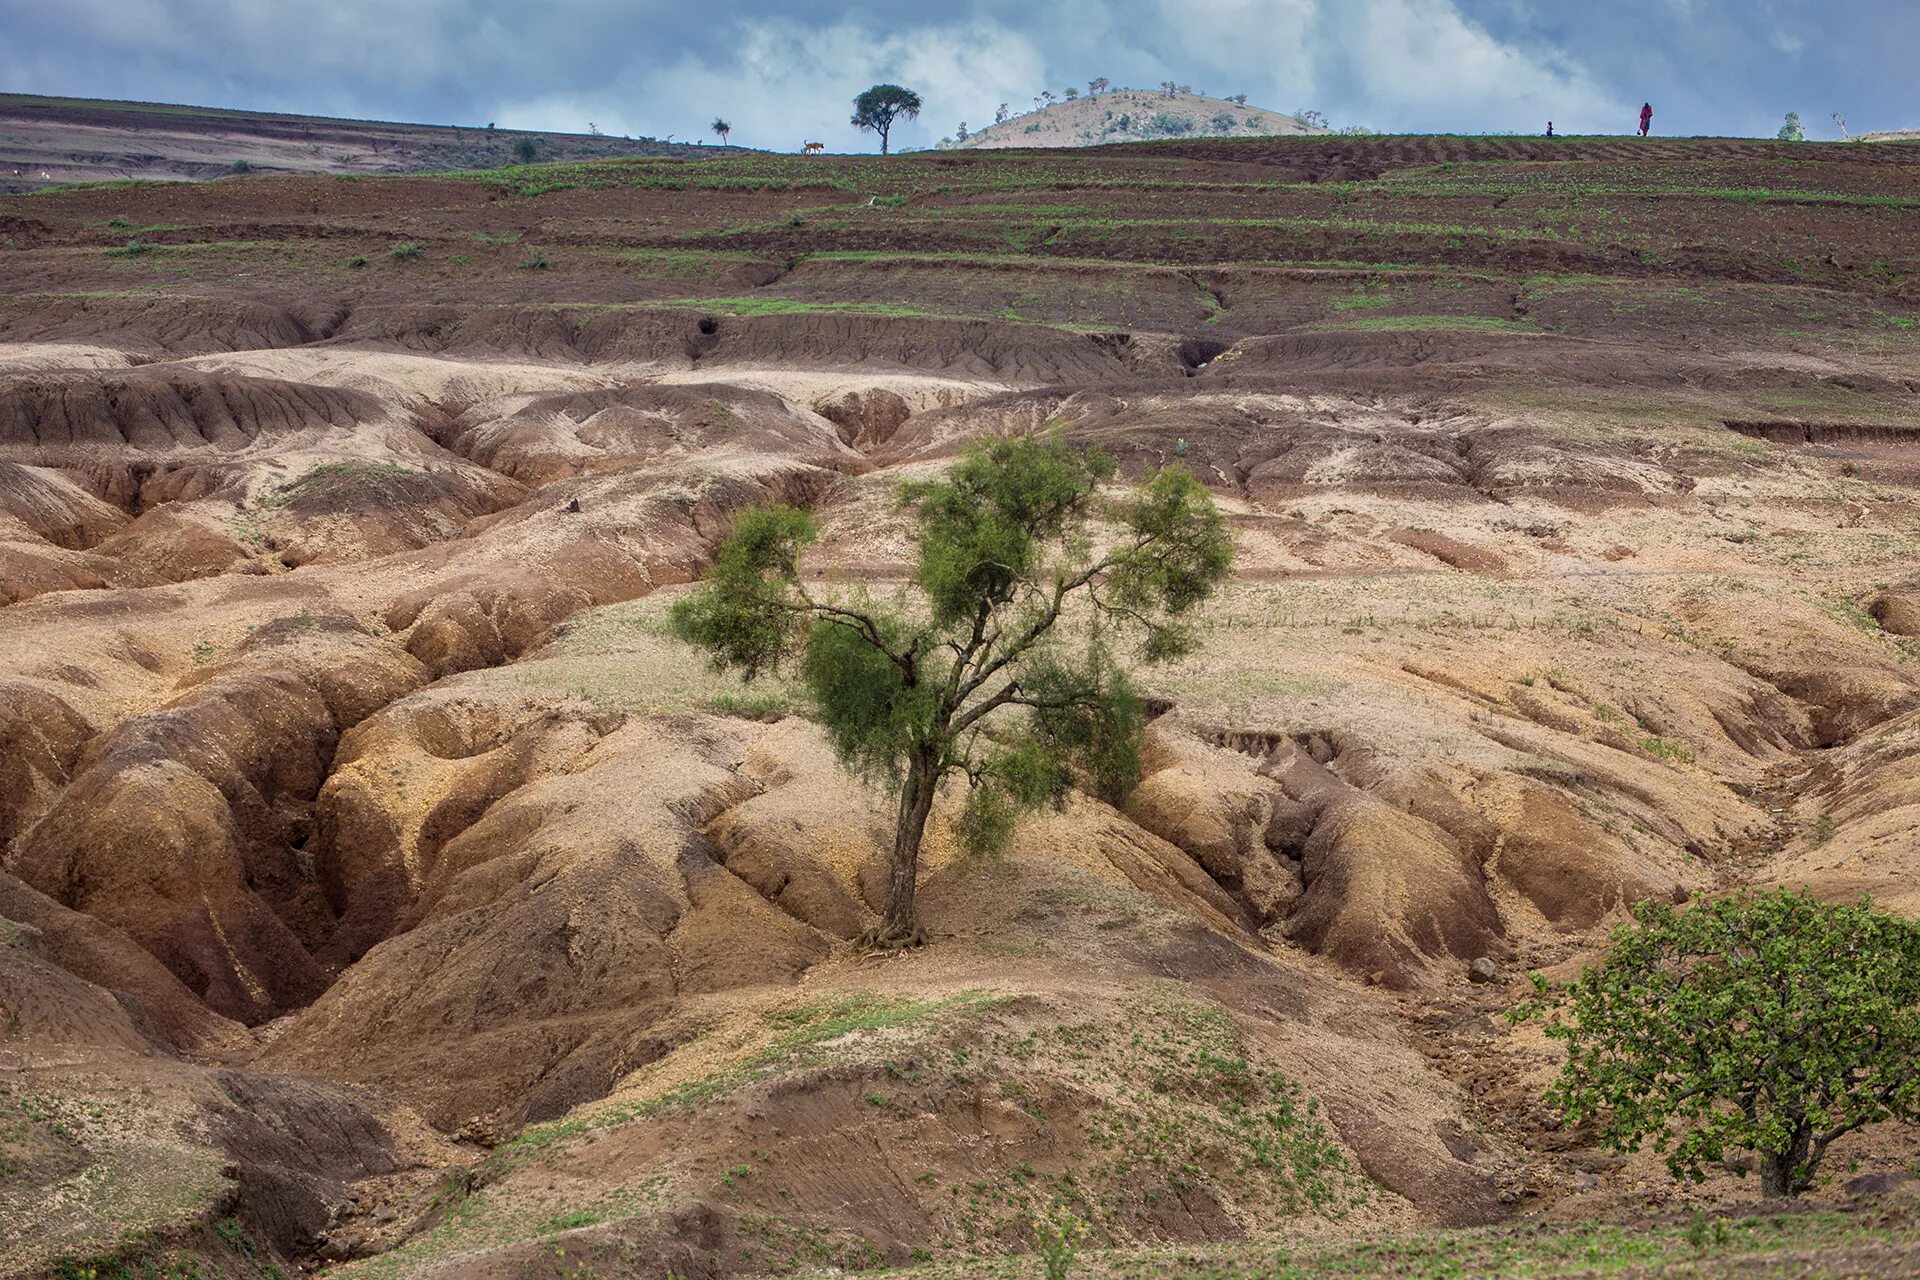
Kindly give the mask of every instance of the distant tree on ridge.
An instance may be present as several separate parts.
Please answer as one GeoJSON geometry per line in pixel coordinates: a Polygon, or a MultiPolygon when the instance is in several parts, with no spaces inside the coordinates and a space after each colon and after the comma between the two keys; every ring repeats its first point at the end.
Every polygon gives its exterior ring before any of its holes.
{"type": "Polygon", "coordinates": [[[914,91],[892,84],[876,84],[855,98],[851,122],[856,128],[877,133],[881,140],[883,157],[889,154],[890,130],[897,119],[916,119],[922,107],[922,99],[914,91]]]}

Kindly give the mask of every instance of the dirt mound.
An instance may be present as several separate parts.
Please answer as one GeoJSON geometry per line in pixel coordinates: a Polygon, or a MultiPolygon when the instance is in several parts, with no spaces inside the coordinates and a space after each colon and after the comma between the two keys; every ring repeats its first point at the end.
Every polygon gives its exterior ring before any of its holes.
{"type": "MultiPolygon", "coordinates": [[[[550,1117],[606,1092],[616,1079],[664,1050],[648,1030],[689,993],[790,979],[826,954],[825,944],[717,864],[697,837],[697,829],[752,788],[712,759],[738,753],[726,725],[631,722],[605,734],[570,771],[542,775],[520,787],[510,751],[495,765],[481,758],[453,774],[472,776],[443,792],[465,825],[441,843],[429,873],[423,865],[411,929],[371,949],[270,1048],[270,1060],[378,1085],[412,1099],[442,1126],[504,1136],[525,1120],[550,1117]],[[431,1066],[451,1056],[463,1064],[456,1078],[431,1066]],[[610,822],[605,800],[618,796],[618,818],[610,822]]],[[[522,757],[541,754],[523,739],[522,757]]],[[[354,877],[342,867],[349,899],[354,877]]]]}
{"type": "Polygon", "coordinates": [[[526,499],[529,490],[515,480],[473,467],[440,465],[412,466],[401,462],[345,459],[318,463],[295,479],[256,494],[246,521],[246,534],[289,568],[310,564],[371,559],[417,548],[461,536],[475,519],[511,508],[526,499]]]}
{"type": "Polygon", "coordinates": [[[92,547],[127,522],[125,514],[81,488],[69,476],[57,471],[0,460],[0,530],[20,530],[66,550],[82,550],[92,547]]]}
{"type": "Polygon", "coordinates": [[[138,356],[160,357],[295,346],[326,336],[337,314],[324,304],[282,306],[250,300],[119,296],[100,298],[48,298],[0,300],[0,341],[58,343],[87,342],[138,356]]]}
{"type": "Polygon", "coordinates": [[[348,428],[385,417],[386,410],[368,395],[270,379],[234,378],[169,370],[32,379],[14,378],[0,385],[0,447],[18,459],[67,466],[67,460],[106,454],[168,455],[183,451],[237,452],[265,441],[318,427],[348,428]]]}
{"type": "Polygon", "coordinates": [[[579,392],[535,399],[502,419],[475,412],[456,422],[446,443],[456,452],[492,469],[532,485],[637,464],[716,459],[731,455],[770,455],[818,466],[848,468],[854,462],[834,436],[772,394],[718,384],[698,386],[632,386],[614,390],[579,392]]]}
{"type": "Polygon", "coordinates": [[[57,696],[27,681],[8,679],[0,687],[0,791],[0,850],[39,817],[72,779],[75,764],[94,731],[93,726],[57,696]]]}
{"type": "Polygon", "coordinates": [[[312,956],[330,921],[301,853],[310,835],[310,806],[318,793],[340,732],[420,680],[419,666],[350,623],[303,617],[256,631],[233,660],[204,669],[183,693],[154,712],[129,718],[89,745],[61,797],[18,837],[8,869],[56,900],[118,928],[150,951],[215,1011],[251,1023],[311,1001],[328,979],[312,956]]]}
{"type": "Polygon", "coordinates": [[[214,576],[237,570],[251,558],[252,550],[237,540],[230,531],[200,512],[180,510],[169,503],[146,511],[96,548],[99,556],[122,568],[142,574],[152,581],[178,582],[214,576]]]}
{"type": "Polygon", "coordinates": [[[108,556],[60,550],[37,540],[25,543],[0,541],[0,605],[16,603],[53,592],[147,586],[157,579],[132,566],[128,566],[108,556]]]}
{"type": "Polygon", "coordinates": [[[32,957],[44,967],[12,972],[7,985],[16,985],[6,1004],[18,1014],[12,1029],[38,1053],[97,1051],[149,1055],[156,1045],[187,1052],[213,1050],[233,1040],[240,1027],[210,1011],[178,978],[127,936],[87,914],[65,908],[11,875],[0,871],[0,929],[9,933],[0,951],[0,964],[32,957]],[[42,993],[29,1000],[24,995],[29,983],[37,985],[42,993]]]}
{"type": "Polygon", "coordinates": [[[1920,636],[1920,580],[1912,580],[1879,590],[1868,601],[1867,610],[1884,631],[1899,636],[1920,636]]]}
{"type": "Polygon", "coordinates": [[[1804,600],[1762,601],[1742,594],[1693,591],[1676,601],[1675,610],[1691,627],[1727,646],[1729,660],[1806,707],[1815,746],[1831,746],[1848,741],[1863,731],[1920,706],[1920,680],[1866,634],[1804,600]]]}
{"type": "Polygon", "coordinates": [[[837,398],[823,400],[815,404],[815,410],[835,426],[843,442],[856,449],[866,450],[887,443],[912,414],[912,408],[899,393],[883,388],[875,388],[864,392],[846,391],[837,398]]]}
{"type": "Polygon", "coordinates": [[[967,320],[909,319],[843,314],[803,314],[750,317],[711,316],[698,322],[695,355],[701,368],[762,367],[830,367],[846,370],[911,370],[990,380],[1015,385],[1093,382],[1127,378],[1129,370],[1094,336],[1037,326],[967,320]]]}

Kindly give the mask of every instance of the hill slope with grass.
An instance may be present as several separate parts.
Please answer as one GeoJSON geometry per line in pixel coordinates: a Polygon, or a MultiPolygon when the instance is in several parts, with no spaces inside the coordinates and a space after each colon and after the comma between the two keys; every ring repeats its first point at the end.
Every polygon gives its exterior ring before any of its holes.
{"type": "Polygon", "coordinates": [[[1055,103],[980,130],[952,143],[954,149],[988,149],[1026,147],[1056,148],[1197,137],[1296,136],[1328,133],[1281,112],[1197,94],[1136,90],[1119,90],[1055,103]]]}
{"type": "Polygon", "coordinates": [[[163,104],[0,94],[0,193],[20,193],[73,182],[108,180],[205,180],[242,172],[397,174],[498,167],[523,161],[523,143],[531,142],[533,160],[544,162],[700,153],[698,146],[612,136],[498,129],[484,122],[475,126],[407,124],[163,104]]]}

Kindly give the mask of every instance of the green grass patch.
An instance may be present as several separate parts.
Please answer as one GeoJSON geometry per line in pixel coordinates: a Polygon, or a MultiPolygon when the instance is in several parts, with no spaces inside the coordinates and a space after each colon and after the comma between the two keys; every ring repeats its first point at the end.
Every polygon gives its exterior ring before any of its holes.
{"type": "Polygon", "coordinates": [[[754,296],[664,300],[658,305],[717,312],[738,317],[802,314],[853,314],[907,317],[937,317],[943,314],[905,304],[852,302],[819,302],[798,299],[754,296]]]}
{"type": "Polygon", "coordinates": [[[1001,998],[976,989],[932,1001],[854,993],[778,1011],[766,1019],[774,1033],[764,1047],[703,1078],[676,1087],[642,1102],[605,1107],[547,1124],[530,1126],[494,1152],[495,1163],[511,1167],[535,1158],[557,1144],[589,1130],[616,1126],[720,1098],[752,1082],[783,1072],[821,1065],[828,1060],[830,1046],[843,1038],[885,1031],[946,1014],[970,1014],[992,1006],[1001,998]]]}
{"type": "MultiPolygon", "coordinates": [[[[1707,1280],[1740,1280],[1760,1276],[1793,1276],[1803,1280],[1840,1280],[1844,1277],[1907,1274],[1920,1254],[1920,1232],[1909,1209],[1887,1213],[1795,1212],[1747,1216],[1721,1215],[1621,1223],[1530,1223],[1511,1227],[1391,1234],[1329,1244],[1304,1244],[1275,1240],[1080,1252],[1074,1267],[1075,1280],[1369,1280],[1396,1276],[1408,1280],[1548,1280],[1552,1277],[1668,1276],[1707,1280]]],[[[1037,1268],[1029,1257],[958,1260],[872,1273],[879,1280],[1031,1280],[1037,1268]]],[[[827,1272],[801,1271],[810,1280],[827,1272]]]]}
{"type": "Polygon", "coordinates": [[[1543,332],[1538,325],[1529,320],[1460,315],[1363,315],[1324,321],[1307,327],[1312,329],[1332,331],[1387,332],[1464,331],[1522,333],[1536,334],[1543,332]]]}

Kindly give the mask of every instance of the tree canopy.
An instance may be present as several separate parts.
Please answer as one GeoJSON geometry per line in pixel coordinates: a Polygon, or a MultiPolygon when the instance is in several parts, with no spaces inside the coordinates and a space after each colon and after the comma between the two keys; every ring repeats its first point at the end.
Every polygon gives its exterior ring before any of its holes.
{"type": "Polygon", "coordinates": [[[1734,895],[1679,911],[1663,903],[1642,902],[1613,936],[1605,961],[1563,987],[1535,979],[1541,999],[1520,1010],[1521,1017],[1552,1008],[1546,1032],[1566,1045],[1568,1057],[1547,1098],[1573,1122],[1598,1120],[1602,1140],[1616,1151],[1635,1151],[1650,1137],[1675,1177],[1697,1182],[1732,1149],[1756,1152],[1767,1195],[1794,1195],[1808,1188],[1832,1141],[1862,1126],[1891,1118],[1920,1119],[1920,924],[1875,911],[1869,902],[1835,906],[1786,890],[1734,895]]]}
{"type": "Polygon", "coordinates": [[[897,118],[916,119],[922,109],[922,100],[917,93],[894,84],[876,84],[855,98],[851,123],[860,130],[876,132],[880,137],[883,155],[889,154],[890,129],[897,118]]]}
{"type": "Polygon", "coordinates": [[[1166,660],[1191,648],[1190,616],[1230,570],[1231,534],[1204,486],[1178,465],[1154,472],[1124,499],[1102,500],[1114,464],[1098,452],[1078,452],[1054,433],[973,444],[944,478],[903,485],[899,500],[912,514],[919,548],[912,588],[886,603],[858,591],[823,599],[802,582],[798,559],[816,534],[810,515],[787,507],[765,507],[742,513],[703,586],[674,604],[669,620],[677,637],[710,651],[714,665],[752,678],[791,662],[837,754],[851,769],[900,791],[885,918],[868,940],[882,946],[912,945],[921,939],[913,901],[920,843],[941,779],[963,774],[969,793],[956,830],[967,851],[989,855],[1004,845],[1022,811],[1063,796],[1076,782],[1109,799],[1120,799],[1138,780],[1145,711],[1122,663],[1127,653],[1144,663],[1166,660]],[[1108,521],[1104,548],[1094,538],[1096,517],[1108,521]]]}

